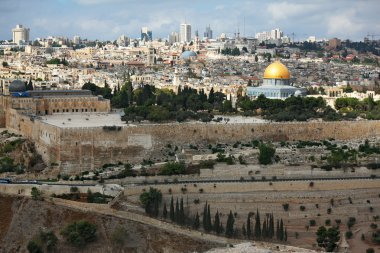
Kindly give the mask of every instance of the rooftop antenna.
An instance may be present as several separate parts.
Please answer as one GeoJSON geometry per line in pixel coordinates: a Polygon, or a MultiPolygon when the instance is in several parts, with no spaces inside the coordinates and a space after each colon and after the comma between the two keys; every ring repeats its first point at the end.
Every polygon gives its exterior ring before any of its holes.
{"type": "Polygon", "coordinates": [[[243,33],[243,37],[246,37],[245,30],[245,17],[244,15],[244,20],[243,33]]]}

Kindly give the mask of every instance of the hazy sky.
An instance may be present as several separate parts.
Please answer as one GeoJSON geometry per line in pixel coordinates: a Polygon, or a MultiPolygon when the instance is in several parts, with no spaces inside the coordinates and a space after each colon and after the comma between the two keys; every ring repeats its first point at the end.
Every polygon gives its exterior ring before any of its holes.
{"type": "Polygon", "coordinates": [[[268,30],[278,27],[283,30],[285,35],[289,35],[294,31],[296,40],[305,38],[312,35],[322,38],[338,37],[344,39],[362,40],[367,33],[380,34],[380,0],[254,0],[248,1],[238,0],[98,0],[0,0],[0,39],[12,39],[11,29],[17,24],[21,24],[31,29],[31,38],[54,36],[66,36],[71,38],[76,34],[83,38],[115,40],[122,34],[132,37],[139,37],[141,26],[148,26],[153,32],[153,37],[166,38],[170,32],[179,30],[179,24],[186,21],[192,25],[192,34],[197,28],[202,36],[206,26],[210,24],[215,36],[219,36],[221,32],[234,33],[239,27],[241,35],[254,36],[255,32],[268,30]]]}

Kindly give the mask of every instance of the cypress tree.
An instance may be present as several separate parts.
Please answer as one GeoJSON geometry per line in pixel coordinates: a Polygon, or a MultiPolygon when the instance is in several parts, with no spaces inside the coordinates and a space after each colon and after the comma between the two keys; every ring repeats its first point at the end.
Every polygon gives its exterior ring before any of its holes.
{"type": "Polygon", "coordinates": [[[197,213],[194,220],[193,227],[195,229],[199,229],[200,223],[198,211],[197,213]]]}
{"type": "Polygon", "coordinates": [[[220,232],[223,233],[224,231],[224,229],[222,221],[220,223],[220,232]]]}
{"type": "Polygon", "coordinates": [[[180,213],[179,206],[178,197],[176,200],[175,215],[175,222],[178,223],[180,222],[180,213]]]}
{"type": "Polygon", "coordinates": [[[206,201],[203,212],[203,217],[202,221],[204,230],[207,231],[208,231],[207,226],[208,222],[207,221],[207,215],[208,211],[207,206],[208,206],[207,201],[206,201]]]}
{"type": "Polygon", "coordinates": [[[218,209],[215,215],[214,224],[214,230],[216,233],[217,234],[221,233],[220,232],[220,221],[218,209]]]}
{"type": "Polygon", "coordinates": [[[208,231],[212,230],[212,223],[211,218],[210,205],[208,205],[207,214],[207,223],[208,231]]]}
{"type": "Polygon", "coordinates": [[[171,221],[173,221],[174,223],[175,219],[174,204],[173,196],[171,197],[170,210],[169,214],[171,221]]]}
{"type": "Polygon", "coordinates": [[[261,237],[261,227],[260,216],[258,211],[257,209],[255,224],[255,237],[256,239],[260,239],[261,237]]]}
{"type": "Polygon", "coordinates": [[[280,228],[279,221],[277,218],[276,232],[276,239],[279,240],[280,240],[280,228]]]}
{"type": "Polygon", "coordinates": [[[180,213],[179,218],[180,224],[184,225],[185,223],[185,218],[184,209],[183,198],[181,198],[180,203],[180,213]]]}
{"type": "Polygon", "coordinates": [[[166,203],[165,201],[163,208],[163,218],[166,219],[167,217],[168,211],[167,210],[166,203]]]}
{"type": "Polygon", "coordinates": [[[280,225],[280,240],[283,241],[284,237],[284,230],[283,221],[281,218],[280,225]]]}
{"type": "Polygon", "coordinates": [[[228,216],[226,227],[226,231],[225,233],[227,237],[232,237],[234,233],[234,228],[233,230],[234,222],[234,218],[232,212],[231,210],[228,216]]]}
{"type": "Polygon", "coordinates": [[[285,227],[284,238],[285,243],[287,240],[287,229],[285,227]]]}
{"type": "Polygon", "coordinates": [[[273,212],[270,217],[270,238],[273,239],[274,235],[274,230],[275,232],[274,227],[274,221],[273,212]]]}
{"type": "Polygon", "coordinates": [[[245,223],[243,223],[242,229],[242,233],[245,238],[247,235],[247,233],[245,223]]]}
{"type": "Polygon", "coordinates": [[[250,218],[250,214],[248,214],[247,221],[247,238],[250,239],[251,237],[252,232],[251,231],[251,225],[250,218]]]}
{"type": "Polygon", "coordinates": [[[265,239],[267,238],[267,223],[266,219],[264,219],[262,227],[262,238],[265,239]]]}
{"type": "Polygon", "coordinates": [[[154,200],[154,205],[153,214],[156,218],[159,214],[159,202],[157,198],[154,200]]]}

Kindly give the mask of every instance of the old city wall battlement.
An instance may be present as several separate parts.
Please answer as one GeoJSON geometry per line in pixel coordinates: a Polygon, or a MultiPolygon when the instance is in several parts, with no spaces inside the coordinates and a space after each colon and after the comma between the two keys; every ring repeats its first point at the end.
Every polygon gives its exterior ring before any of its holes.
{"type": "Polygon", "coordinates": [[[181,146],[185,144],[232,143],[238,141],[247,142],[253,139],[276,141],[309,140],[323,140],[331,138],[338,140],[347,140],[362,139],[380,136],[380,121],[354,121],[348,122],[340,121],[338,122],[273,123],[257,124],[206,124],[202,123],[144,124],[136,126],[127,126],[114,130],[105,129],[101,127],[91,128],[60,128],[60,142],[56,144],[60,159],[62,168],[68,172],[88,170],[100,167],[106,163],[129,162],[138,163],[145,159],[151,159],[168,144],[181,146]]]}

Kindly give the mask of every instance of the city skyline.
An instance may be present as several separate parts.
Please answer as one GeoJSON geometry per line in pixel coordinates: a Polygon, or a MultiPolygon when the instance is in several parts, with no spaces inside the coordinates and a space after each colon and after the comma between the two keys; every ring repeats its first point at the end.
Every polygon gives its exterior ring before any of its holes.
{"type": "Polygon", "coordinates": [[[352,0],[345,1],[339,0],[334,2],[323,0],[312,3],[308,1],[266,1],[265,3],[257,1],[236,1],[232,2],[211,0],[206,3],[197,0],[192,2],[167,0],[158,2],[149,1],[93,0],[57,0],[53,1],[41,0],[35,1],[15,0],[17,1],[3,0],[0,12],[0,21],[2,25],[0,32],[0,40],[12,39],[11,29],[20,24],[30,29],[30,39],[51,36],[66,36],[71,38],[75,35],[90,39],[115,40],[123,34],[133,38],[140,37],[141,27],[147,26],[153,32],[154,38],[167,38],[172,31],[179,32],[179,25],[185,22],[192,25],[192,31],[198,30],[202,31],[206,26],[210,25],[213,31],[214,38],[225,32],[230,37],[239,30],[241,36],[255,37],[255,33],[273,29],[278,27],[283,31],[285,36],[290,36],[294,31],[296,40],[303,39],[313,35],[319,38],[328,38],[337,37],[343,39],[362,40],[368,34],[379,34],[380,27],[376,11],[380,8],[380,3],[375,0],[356,1],[352,0]]]}

